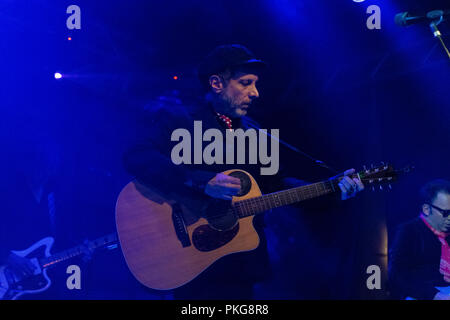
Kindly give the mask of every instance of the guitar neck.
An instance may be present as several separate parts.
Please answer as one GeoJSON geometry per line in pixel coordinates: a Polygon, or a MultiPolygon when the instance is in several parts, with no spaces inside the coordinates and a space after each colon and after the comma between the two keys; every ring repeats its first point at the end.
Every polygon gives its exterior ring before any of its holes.
{"type": "Polygon", "coordinates": [[[337,184],[339,180],[334,179],[297,187],[249,199],[239,201],[234,203],[234,207],[239,217],[243,218],[275,208],[293,204],[299,202],[310,199],[333,193],[340,190],[337,184]]]}
{"type": "Polygon", "coordinates": [[[44,258],[39,260],[41,267],[46,268],[56,264],[84,254],[86,250],[86,248],[92,251],[97,248],[105,246],[113,243],[117,241],[117,234],[111,234],[106,236],[105,236],[89,242],[88,241],[87,245],[83,245],[77,246],[72,248],[44,258]]]}

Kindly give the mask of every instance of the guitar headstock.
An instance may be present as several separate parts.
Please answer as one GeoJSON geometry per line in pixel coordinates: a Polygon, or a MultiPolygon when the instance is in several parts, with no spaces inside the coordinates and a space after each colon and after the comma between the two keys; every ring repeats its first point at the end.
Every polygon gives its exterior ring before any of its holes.
{"type": "Polygon", "coordinates": [[[409,166],[399,170],[395,170],[392,165],[382,163],[381,165],[375,167],[373,166],[369,169],[363,168],[365,169],[357,173],[357,175],[365,186],[378,186],[382,190],[384,185],[388,185],[389,188],[391,188],[391,183],[397,180],[398,176],[404,174],[409,173],[415,167],[409,166]]]}

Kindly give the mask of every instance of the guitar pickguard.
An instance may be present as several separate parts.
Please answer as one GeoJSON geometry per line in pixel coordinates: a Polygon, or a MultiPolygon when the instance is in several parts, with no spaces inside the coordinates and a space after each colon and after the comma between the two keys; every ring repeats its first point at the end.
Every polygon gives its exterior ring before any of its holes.
{"type": "Polygon", "coordinates": [[[219,231],[212,228],[207,224],[199,226],[193,231],[192,236],[192,241],[195,247],[200,251],[205,252],[212,251],[223,246],[229,242],[238,234],[239,230],[239,222],[232,229],[224,231],[219,231]]]}

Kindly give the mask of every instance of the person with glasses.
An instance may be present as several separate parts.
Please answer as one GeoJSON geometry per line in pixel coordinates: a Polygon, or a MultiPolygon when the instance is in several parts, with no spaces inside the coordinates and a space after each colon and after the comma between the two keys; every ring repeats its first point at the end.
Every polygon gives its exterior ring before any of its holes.
{"type": "Polygon", "coordinates": [[[408,297],[421,300],[450,300],[450,290],[444,289],[450,285],[450,181],[439,179],[431,181],[422,187],[420,192],[422,206],[420,215],[413,220],[401,225],[397,231],[396,236],[389,254],[389,281],[392,298],[403,299],[408,297]]]}

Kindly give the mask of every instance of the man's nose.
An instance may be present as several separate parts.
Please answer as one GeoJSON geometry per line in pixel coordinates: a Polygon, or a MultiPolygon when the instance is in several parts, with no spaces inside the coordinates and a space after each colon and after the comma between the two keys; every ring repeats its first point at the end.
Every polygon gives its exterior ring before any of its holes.
{"type": "Polygon", "coordinates": [[[252,100],[257,98],[259,97],[259,93],[256,87],[257,86],[253,86],[249,94],[249,96],[252,100]]]}

